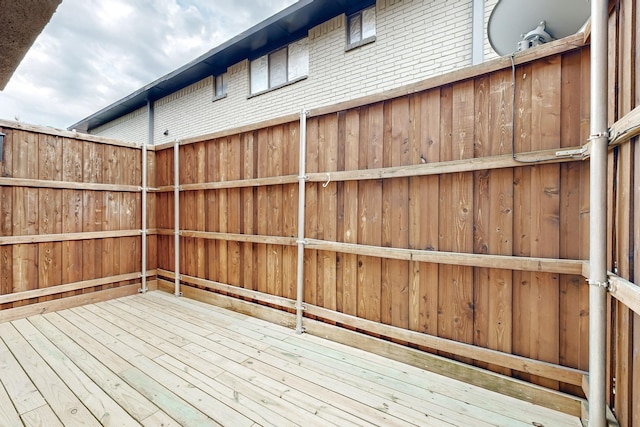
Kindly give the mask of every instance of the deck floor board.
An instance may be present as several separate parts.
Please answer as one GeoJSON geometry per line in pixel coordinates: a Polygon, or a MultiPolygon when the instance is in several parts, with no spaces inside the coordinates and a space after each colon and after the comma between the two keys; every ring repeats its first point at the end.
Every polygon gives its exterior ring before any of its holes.
{"type": "Polygon", "coordinates": [[[0,324],[0,424],[46,425],[167,426],[327,426],[408,426],[581,426],[576,418],[340,344],[305,334],[297,335],[292,330],[238,313],[188,299],[156,291],[0,324]]]}

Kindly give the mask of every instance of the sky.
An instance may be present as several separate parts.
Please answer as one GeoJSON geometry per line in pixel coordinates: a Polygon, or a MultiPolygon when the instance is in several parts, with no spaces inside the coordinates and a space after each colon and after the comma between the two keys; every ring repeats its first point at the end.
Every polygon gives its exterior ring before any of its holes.
{"type": "Polygon", "coordinates": [[[294,0],[63,0],[56,12],[18,67],[4,90],[0,92],[0,119],[11,120],[64,129],[187,63],[236,35],[292,4],[294,0]]]}

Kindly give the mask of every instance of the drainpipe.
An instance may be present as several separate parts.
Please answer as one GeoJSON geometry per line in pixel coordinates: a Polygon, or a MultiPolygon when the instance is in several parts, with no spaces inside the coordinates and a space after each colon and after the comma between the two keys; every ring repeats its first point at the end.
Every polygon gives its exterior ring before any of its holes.
{"type": "Polygon", "coordinates": [[[305,187],[307,178],[306,173],[306,122],[308,111],[303,108],[300,115],[299,176],[298,175],[299,189],[298,222],[298,234],[297,245],[298,249],[297,266],[297,289],[296,312],[296,333],[299,334],[303,333],[302,322],[304,306],[303,304],[304,282],[304,247],[306,242],[304,237],[305,217],[305,187]]]}
{"type": "Polygon", "coordinates": [[[181,296],[180,285],[180,236],[179,209],[180,203],[179,198],[180,194],[179,177],[179,140],[176,139],[174,143],[174,237],[175,271],[174,294],[176,296],[181,296]]]}
{"type": "Polygon", "coordinates": [[[606,300],[608,285],[606,256],[607,238],[606,226],[607,192],[608,115],[607,110],[608,24],[608,0],[591,0],[591,13],[590,128],[591,153],[590,160],[590,276],[588,280],[590,286],[589,299],[590,309],[589,328],[589,427],[605,427],[606,423],[606,300]]]}
{"type": "Polygon", "coordinates": [[[481,64],[484,60],[484,16],[485,0],[473,0],[472,11],[472,65],[481,64]]]}

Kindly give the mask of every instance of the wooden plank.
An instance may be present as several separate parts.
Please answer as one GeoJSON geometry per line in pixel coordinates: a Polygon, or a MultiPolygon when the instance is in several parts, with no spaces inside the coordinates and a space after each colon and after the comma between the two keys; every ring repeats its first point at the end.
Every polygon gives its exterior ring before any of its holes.
{"type": "Polygon", "coordinates": [[[0,322],[5,322],[47,312],[61,310],[71,307],[79,306],[107,300],[123,296],[137,294],[140,284],[137,283],[116,288],[104,290],[82,295],[76,295],[54,300],[17,307],[0,311],[0,322]]]}
{"type": "Polygon", "coordinates": [[[21,425],[20,417],[16,410],[12,402],[10,397],[4,387],[0,385],[0,424],[9,426],[12,425],[21,425]]]}
{"type": "Polygon", "coordinates": [[[539,375],[548,378],[554,378],[575,385],[580,385],[585,371],[563,367],[559,365],[488,349],[449,339],[427,335],[371,321],[364,319],[330,311],[316,306],[308,306],[307,311],[311,314],[372,333],[421,345],[432,349],[450,353],[473,360],[488,362],[508,368],[539,375]]]}
{"type": "MultiPolygon", "coordinates": [[[[338,116],[334,114],[319,118],[320,123],[318,136],[319,152],[318,170],[326,172],[333,172],[337,170],[338,158],[338,116]]],[[[337,186],[335,182],[327,185],[318,186],[318,234],[319,238],[330,241],[337,241],[337,186]]],[[[318,251],[318,297],[322,297],[318,303],[328,308],[336,310],[337,305],[337,290],[336,286],[337,260],[335,251],[318,251]]]]}
{"type": "MultiPolygon", "coordinates": [[[[342,276],[342,312],[356,316],[358,303],[358,260],[356,254],[341,254],[342,276]]],[[[342,235],[337,237],[341,241],[347,243],[358,243],[358,219],[359,215],[358,196],[358,182],[345,182],[343,189],[343,217],[342,235]]],[[[359,170],[360,111],[356,110],[351,110],[345,113],[344,122],[344,164],[345,170],[359,170]]]]}
{"type": "MultiPolygon", "coordinates": [[[[12,262],[13,282],[11,291],[16,292],[38,288],[38,246],[33,244],[15,245],[12,252],[13,257],[12,262]]],[[[22,235],[38,235],[38,189],[16,188],[13,192],[13,199],[12,203],[13,211],[13,234],[22,235]]],[[[38,175],[39,161],[38,135],[28,132],[14,132],[12,144],[13,157],[12,176],[23,178],[36,178],[38,175]]]]}
{"type": "Polygon", "coordinates": [[[353,244],[334,242],[327,242],[315,239],[307,239],[306,247],[310,249],[331,250],[346,253],[354,253],[359,255],[412,261],[429,262],[450,265],[477,267],[499,268],[507,263],[512,270],[570,274],[581,274],[584,266],[584,260],[565,260],[550,258],[522,257],[512,256],[471,254],[443,251],[425,251],[408,249],[390,248],[360,244],[353,244]]]}
{"type": "Polygon", "coordinates": [[[44,405],[29,412],[25,414],[21,417],[25,427],[43,427],[47,426],[58,427],[63,427],[63,425],[58,418],[49,405],[44,405]]]}
{"type": "MultiPolygon", "coordinates": [[[[583,369],[588,368],[588,321],[584,313],[589,312],[588,287],[582,276],[561,275],[560,280],[560,329],[559,360],[562,365],[583,369]]],[[[587,189],[583,180],[588,173],[583,163],[572,163],[560,165],[560,227],[559,254],[560,258],[588,259],[588,242],[581,236],[588,235],[588,226],[582,219],[582,211],[589,202],[584,200],[583,189],[587,189]]],[[[581,52],[573,52],[562,57],[562,78],[561,143],[563,147],[570,146],[582,140],[582,120],[584,97],[582,89],[585,84],[583,80],[584,66],[581,52]]],[[[579,394],[581,390],[560,384],[560,390],[579,394]]]]}
{"type": "MultiPolygon", "coordinates": [[[[298,174],[299,169],[300,147],[300,128],[299,123],[291,123],[284,126],[283,155],[283,168],[281,173],[286,174],[298,174]]],[[[290,184],[288,185],[283,185],[283,236],[288,236],[292,237],[298,235],[298,196],[299,184],[290,184]]],[[[283,254],[283,291],[282,295],[287,298],[296,298],[297,288],[297,248],[285,246],[282,248],[283,254]]]]}
{"type": "MultiPolygon", "coordinates": [[[[445,274],[441,278],[439,320],[438,318],[439,335],[468,343],[473,342],[473,268],[453,265],[449,276],[445,274]]],[[[440,207],[443,213],[449,212],[450,225],[442,221],[441,236],[448,236],[440,241],[441,248],[458,252],[473,253],[473,174],[465,174],[453,174],[450,178],[451,187],[445,194],[449,193],[449,205],[443,197],[440,207]],[[450,212],[444,207],[450,207],[450,212]]],[[[459,160],[473,157],[474,123],[474,85],[473,81],[453,85],[451,93],[452,114],[451,119],[451,148],[450,158],[459,160]]],[[[447,117],[448,104],[443,102],[443,117],[447,117]]],[[[441,266],[441,274],[449,268],[441,266]]],[[[441,187],[448,184],[441,181],[441,187]]],[[[443,119],[441,123],[446,123],[448,119],[443,119]]]]}
{"type": "MultiPolygon", "coordinates": [[[[318,302],[317,281],[317,270],[318,266],[317,251],[305,248],[304,253],[304,302],[315,304],[318,302]]],[[[305,190],[305,222],[304,237],[318,238],[318,187],[314,185],[306,185],[305,190]]],[[[306,150],[305,160],[307,173],[318,172],[319,141],[318,136],[318,118],[314,119],[307,119],[306,150]]]]}
{"type": "MultiPolygon", "coordinates": [[[[3,387],[0,387],[3,393],[6,393],[11,400],[13,408],[21,415],[26,413],[46,404],[43,397],[4,342],[0,339],[0,364],[1,382],[3,387]]],[[[11,417],[11,414],[6,415],[11,417]]]]}
{"type": "MultiPolygon", "coordinates": [[[[474,83],[475,115],[475,124],[474,157],[488,156],[493,147],[490,136],[495,126],[504,126],[501,110],[504,106],[500,97],[496,87],[491,85],[492,81],[500,82],[501,78],[495,79],[493,75],[476,78],[474,83]],[[494,118],[497,123],[492,123],[494,118]]],[[[476,171],[474,175],[474,198],[473,202],[474,234],[474,253],[487,254],[492,248],[490,244],[492,233],[490,200],[491,180],[489,171],[476,171]]],[[[491,311],[490,284],[490,270],[485,268],[476,268],[473,275],[474,321],[474,345],[488,347],[489,336],[493,333],[489,319],[491,311]]],[[[482,362],[475,365],[487,368],[482,362]]],[[[495,367],[490,368],[495,371],[495,367]]]]}
{"type": "Polygon", "coordinates": [[[139,186],[106,184],[100,183],[89,183],[43,179],[34,179],[18,178],[0,177],[0,185],[8,187],[46,188],[58,189],[79,190],[106,191],[135,192],[140,192],[139,186]]]}
{"type": "MultiPolygon", "coordinates": [[[[105,231],[116,231],[121,230],[120,225],[121,193],[108,192],[104,194],[103,227],[105,231]]],[[[117,239],[108,237],[103,240],[102,255],[102,273],[106,276],[120,275],[120,269],[119,265],[120,261],[119,253],[120,247],[117,239]]]]}
{"type": "MultiPolygon", "coordinates": [[[[419,190],[421,194],[420,206],[420,245],[418,249],[435,251],[439,250],[439,229],[440,177],[436,175],[420,179],[421,186],[419,190]],[[430,215],[421,214],[429,211],[430,215]]],[[[440,100],[441,96],[439,88],[426,93],[422,100],[422,110],[427,117],[422,123],[421,133],[422,137],[420,163],[440,162],[441,141],[440,128],[440,100]]],[[[420,286],[421,314],[420,318],[423,332],[433,335],[437,335],[439,278],[439,265],[423,261],[420,265],[420,286]]]]}
{"type": "MultiPolygon", "coordinates": [[[[560,202],[559,197],[560,171],[558,165],[543,165],[534,167],[531,172],[532,210],[533,215],[532,226],[531,255],[559,258],[559,218],[560,202]]],[[[557,143],[561,127],[560,116],[556,113],[561,103],[561,65],[560,58],[551,58],[544,64],[533,64],[532,69],[532,90],[537,96],[532,105],[532,148],[541,149],[550,148],[557,143]]],[[[559,276],[545,273],[532,276],[532,301],[537,302],[531,311],[533,317],[531,323],[531,339],[528,356],[555,363],[559,362],[559,276]]],[[[557,383],[548,382],[541,384],[554,388],[558,387],[557,383]]]]}
{"type": "Polygon", "coordinates": [[[220,425],[179,397],[146,374],[137,369],[132,369],[125,371],[121,374],[122,378],[130,385],[138,390],[147,398],[159,407],[171,417],[182,425],[216,426],[220,425]]]}
{"type": "MultiPolygon", "coordinates": [[[[56,286],[54,287],[42,288],[21,292],[0,295],[0,304],[4,304],[27,299],[38,298],[42,301],[42,297],[59,293],[70,292],[122,281],[133,280],[139,278],[141,274],[135,273],[130,273],[125,275],[106,277],[56,286]]],[[[148,278],[156,274],[155,270],[149,270],[147,272],[148,278]]]]}
{"type": "MultiPolygon", "coordinates": [[[[308,334],[282,339],[277,345],[274,339],[274,347],[302,353],[307,357],[320,363],[371,381],[384,388],[395,390],[423,399],[431,403],[465,414],[472,415],[478,419],[500,425],[518,424],[524,422],[526,426],[536,422],[546,425],[554,423],[559,424],[570,422],[571,417],[559,412],[551,413],[545,408],[521,400],[511,399],[497,393],[480,392],[477,386],[441,375],[389,358],[308,334]],[[505,400],[509,402],[509,411],[505,414],[498,409],[505,404],[505,400]],[[464,402],[463,406],[459,405],[461,397],[464,402]]],[[[423,361],[432,360],[434,365],[442,364],[445,371],[462,364],[427,354],[423,361]]],[[[506,384],[517,385],[517,381],[487,372],[484,376],[503,380],[506,384]]],[[[464,426],[464,421],[457,419],[456,415],[452,415],[448,421],[457,421],[464,426]]],[[[474,369],[480,373],[479,369],[467,366],[471,373],[474,369]]],[[[398,356],[403,347],[395,346],[398,351],[398,356]]],[[[577,425],[577,421],[574,417],[572,425],[577,425]]],[[[469,423],[475,425],[475,419],[469,423]]],[[[526,385],[532,389],[536,386],[526,385]]]]}
{"type": "Polygon", "coordinates": [[[627,113],[613,124],[609,127],[609,146],[610,148],[627,142],[640,134],[640,106],[636,106],[635,108],[627,113]]]}
{"type": "Polygon", "coordinates": [[[78,397],[82,403],[102,425],[127,425],[136,421],[100,387],[96,385],[93,381],[26,319],[20,319],[12,323],[22,336],[33,348],[37,353],[51,368],[59,378],[64,378],[64,384],[78,397]]]}
{"type": "MultiPolygon", "coordinates": [[[[254,192],[254,188],[243,188],[241,192],[242,213],[241,232],[246,234],[251,235],[256,233],[254,218],[255,213],[254,192]]],[[[242,179],[252,179],[255,175],[255,171],[254,156],[256,148],[254,145],[254,134],[250,132],[242,135],[241,139],[242,149],[242,163],[241,167],[242,179]]],[[[242,276],[243,286],[247,289],[255,289],[256,285],[254,275],[255,264],[254,261],[254,245],[249,242],[241,243],[242,263],[243,263],[242,276]]]]}
{"type": "Polygon", "coordinates": [[[570,396],[496,374],[474,367],[386,341],[340,328],[336,328],[317,321],[307,320],[306,325],[308,333],[330,340],[338,342],[418,367],[425,369],[497,392],[576,416],[580,414],[580,400],[570,396]]]}
{"type": "MultiPolygon", "coordinates": [[[[295,309],[295,299],[282,297],[279,296],[247,289],[240,288],[235,286],[213,281],[198,278],[186,275],[181,275],[181,281],[202,287],[206,289],[210,289],[222,292],[226,294],[234,295],[274,305],[291,309],[295,309]]],[[[175,273],[164,270],[158,270],[158,275],[163,278],[175,280],[175,273]]]]}
{"type": "MultiPolygon", "coordinates": [[[[197,160],[195,156],[195,144],[191,144],[186,146],[180,147],[179,166],[179,182],[187,184],[195,182],[197,173],[197,160]]],[[[180,216],[180,229],[196,229],[195,191],[180,192],[180,204],[179,208],[180,216]]],[[[195,240],[186,236],[181,236],[180,241],[180,271],[187,274],[196,275],[196,259],[195,240]]]]}
{"type": "MultiPolygon", "coordinates": [[[[513,255],[521,257],[528,257],[532,256],[531,247],[531,223],[532,219],[531,208],[531,166],[527,167],[514,169],[514,206],[513,255]]],[[[528,354],[530,335],[531,286],[532,272],[514,269],[513,276],[513,328],[512,351],[516,354],[528,354]]],[[[516,116],[514,134],[514,151],[518,153],[530,151],[532,146],[531,138],[532,124],[532,91],[531,66],[527,65],[516,69],[516,116]]]]}
{"type": "MultiPolygon", "coordinates": [[[[29,235],[22,235],[7,237],[0,237],[0,245],[20,245],[32,243],[63,242],[76,242],[86,240],[132,237],[140,235],[140,230],[136,229],[132,230],[128,229],[112,231],[80,232],[82,231],[57,234],[29,235]]],[[[70,200],[68,197],[73,195],[67,194],[67,201],[80,203],[74,198],[70,200]]],[[[80,196],[79,193],[74,196],[80,196]]],[[[65,213],[71,214],[69,211],[65,213]]]]}
{"type": "MultiPolygon", "coordinates": [[[[217,142],[218,148],[217,177],[219,181],[228,181],[229,138],[222,138],[217,142]]],[[[228,222],[229,218],[228,205],[228,190],[222,189],[217,192],[218,224],[218,231],[223,232],[228,232],[228,222]]],[[[218,280],[223,283],[228,283],[228,242],[224,241],[217,241],[218,272],[218,280]]]]}
{"type": "MultiPolygon", "coordinates": [[[[83,205],[83,192],[80,190],[63,190],[62,197],[62,233],[82,233],[83,205]]],[[[70,240],[62,243],[62,279],[63,283],[69,283],[82,281],[82,264],[83,258],[82,251],[83,243],[80,241],[70,240]]],[[[63,139],[63,152],[62,179],[66,181],[83,182],[83,157],[82,142],[70,139],[63,139]]]]}
{"type": "MultiPolygon", "coordinates": [[[[266,139],[262,142],[266,144],[266,164],[263,164],[267,176],[279,176],[282,172],[283,153],[285,149],[283,142],[283,137],[284,131],[282,126],[277,126],[268,130],[266,134],[266,139]]],[[[268,235],[282,236],[283,222],[283,189],[281,185],[268,187],[266,193],[266,229],[268,235]]],[[[274,245],[266,245],[266,251],[267,275],[266,279],[267,291],[270,295],[282,296],[283,277],[282,262],[282,248],[274,245]]]]}
{"type": "MultiPolygon", "coordinates": [[[[297,183],[297,175],[285,174],[287,175],[256,178],[235,179],[221,182],[209,181],[201,183],[187,184],[181,184],[180,187],[181,191],[210,190],[224,189],[245,188],[268,186],[288,184],[297,183]]],[[[160,193],[173,191],[173,186],[160,186],[151,191],[160,193]]]]}
{"type": "MultiPolygon", "coordinates": [[[[205,217],[206,213],[205,208],[205,191],[200,190],[195,193],[195,222],[197,230],[204,231],[206,227],[206,222],[205,217]]],[[[195,144],[195,150],[196,172],[195,179],[199,182],[204,182],[206,178],[206,147],[204,143],[195,144]]],[[[206,261],[205,242],[200,240],[195,240],[195,247],[196,252],[195,261],[195,266],[198,277],[204,277],[206,273],[206,261]]]]}
{"type": "MultiPolygon", "coordinates": [[[[217,197],[218,191],[214,190],[207,190],[205,194],[205,230],[208,232],[214,232],[218,231],[218,218],[217,197]]],[[[216,141],[208,141],[206,147],[206,161],[207,165],[206,176],[207,181],[212,181],[217,180],[218,172],[218,146],[216,141]]],[[[206,241],[205,244],[207,269],[206,274],[206,278],[213,280],[218,280],[217,242],[211,241],[206,241]]]]}
{"type": "MultiPolygon", "coordinates": [[[[558,155],[558,149],[547,149],[534,151],[518,152],[518,161],[513,159],[511,154],[505,155],[488,156],[471,159],[446,161],[404,166],[390,167],[363,168],[356,170],[337,171],[330,173],[331,180],[336,182],[347,181],[386,179],[402,177],[425,176],[464,172],[470,172],[490,169],[515,168],[526,166],[526,163],[553,164],[558,163],[575,162],[585,159],[584,155],[576,155],[569,157],[565,155],[558,155]]],[[[297,183],[297,175],[287,175],[279,177],[270,177],[220,182],[211,182],[203,184],[192,184],[181,186],[181,190],[246,188],[297,183]]],[[[307,182],[327,182],[327,176],[326,172],[309,172],[307,182]]],[[[173,186],[161,186],[153,192],[173,192],[173,186]]],[[[568,151],[581,150],[582,146],[568,147],[568,151]]],[[[122,187],[113,191],[125,191],[122,187]]]]}
{"type": "Polygon", "coordinates": [[[610,290],[611,295],[626,306],[632,310],[637,314],[640,314],[640,286],[614,274],[609,274],[610,290]]]}
{"type": "MultiPolygon", "coordinates": [[[[487,241],[489,254],[513,255],[513,245],[514,177],[513,168],[488,171],[488,207],[489,217],[487,241]]],[[[488,269],[487,298],[487,347],[509,353],[512,351],[513,326],[513,275],[511,271],[497,268],[488,269]]],[[[492,75],[490,79],[490,113],[488,155],[501,155],[511,152],[510,141],[512,129],[510,113],[512,100],[509,96],[510,74],[503,72],[492,75]]],[[[509,375],[510,371],[502,370],[498,372],[509,375]]]]}
{"type": "MultiPolygon", "coordinates": [[[[358,244],[382,246],[382,198],[383,186],[381,181],[368,181],[359,183],[359,217],[358,244]]],[[[381,260],[377,258],[358,256],[358,304],[357,313],[359,317],[374,321],[381,321],[381,260]]],[[[383,104],[374,104],[364,110],[365,116],[361,116],[360,139],[360,157],[361,167],[372,168],[383,166],[383,104]]]]}
{"type": "MultiPolygon", "coordinates": [[[[99,183],[103,181],[103,176],[104,168],[103,164],[104,152],[103,146],[92,142],[85,142],[83,145],[83,181],[90,183],[99,183]]],[[[82,227],[83,231],[101,231],[103,227],[104,198],[103,194],[91,191],[84,191],[83,196],[83,203],[85,208],[83,210],[82,227]]],[[[83,242],[83,279],[88,280],[100,277],[102,276],[102,242],[91,239],[83,242]]],[[[93,289],[86,289],[87,293],[93,291],[93,289]]]]}
{"type": "MultiPolygon", "coordinates": [[[[159,364],[168,370],[193,384],[204,391],[237,411],[234,417],[228,416],[222,419],[223,422],[231,422],[235,425],[254,425],[253,420],[267,425],[274,422],[289,424],[288,420],[280,415],[277,410],[277,404],[272,406],[273,400],[263,391],[262,405],[255,404],[260,398],[254,399],[254,395],[259,394],[246,389],[245,384],[238,384],[237,377],[225,378],[226,374],[222,374],[218,381],[213,381],[209,378],[199,373],[196,369],[168,356],[163,356],[157,360],[159,364]],[[222,385],[221,381],[226,381],[222,385]]],[[[281,408],[284,412],[286,409],[281,408]]]]}
{"type": "MultiPolygon", "coordinates": [[[[383,182],[382,241],[382,246],[399,247],[406,248],[409,243],[409,181],[405,177],[383,182]]],[[[386,323],[401,327],[408,327],[409,321],[409,263],[401,260],[382,260],[382,289],[381,304],[383,316],[381,320],[386,323]]],[[[409,99],[403,98],[387,103],[385,110],[385,120],[384,161],[388,162],[388,166],[397,166],[408,165],[410,161],[409,142],[409,99]]]]}
{"type": "MultiPolygon", "coordinates": [[[[62,230],[62,191],[53,189],[40,189],[38,199],[38,228],[40,234],[60,234],[62,230]]],[[[39,244],[38,253],[38,270],[39,274],[38,283],[39,288],[45,288],[62,284],[62,244],[58,242],[39,244]]],[[[40,135],[40,164],[39,168],[40,178],[61,177],[61,168],[62,144],[52,138],[40,135]]],[[[42,301],[49,299],[45,297],[42,301]]]]}
{"type": "MultiPolygon", "coordinates": [[[[405,177],[438,175],[508,168],[518,168],[526,166],[526,163],[553,164],[579,161],[585,159],[581,154],[570,157],[557,153],[561,150],[556,149],[550,149],[520,152],[516,153],[518,160],[514,160],[511,154],[506,154],[459,160],[447,160],[415,165],[363,169],[356,171],[338,171],[330,174],[331,181],[341,181],[387,179],[405,177]]],[[[309,173],[307,182],[327,182],[327,177],[326,173],[309,173]]],[[[566,150],[581,150],[583,146],[575,146],[566,150]]]]}
{"type": "MultiPolygon", "coordinates": [[[[13,236],[13,195],[14,189],[0,186],[0,236],[13,236]]],[[[13,292],[13,248],[0,246],[0,294],[7,294],[13,292]]],[[[3,157],[4,161],[0,163],[0,176],[12,176],[13,172],[12,166],[13,162],[13,131],[7,130],[4,139],[3,157]]],[[[8,307],[0,305],[2,309],[8,307]]]]}
{"type": "Polygon", "coordinates": [[[64,425],[92,425],[99,426],[100,424],[73,393],[38,354],[20,335],[10,323],[1,323],[0,328],[0,335],[14,355],[19,358],[24,369],[30,372],[33,382],[64,425]]]}

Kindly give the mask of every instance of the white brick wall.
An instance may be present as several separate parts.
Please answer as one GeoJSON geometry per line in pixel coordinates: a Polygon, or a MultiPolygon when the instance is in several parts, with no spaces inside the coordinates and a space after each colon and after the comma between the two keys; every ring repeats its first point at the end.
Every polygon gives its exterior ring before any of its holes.
{"type": "MultiPolygon", "coordinates": [[[[472,24],[472,0],[377,0],[377,13],[376,42],[345,52],[346,32],[344,14],[309,31],[309,75],[307,79],[254,97],[249,97],[249,74],[248,60],[228,68],[228,97],[213,102],[213,79],[209,77],[156,102],[154,106],[154,142],[158,144],[226,129],[298,112],[303,108],[312,109],[372,94],[418,81],[471,64],[472,24]],[[165,130],[169,131],[168,136],[162,135],[165,130]]],[[[146,141],[146,114],[126,116],[92,131],[94,133],[139,143],[146,141]]],[[[493,6],[498,0],[486,0],[486,10],[493,6]]],[[[485,59],[492,57],[485,52],[485,59]]]]}
{"type": "Polygon", "coordinates": [[[128,114],[94,129],[90,133],[106,137],[111,138],[134,142],[140,144],[147,141],[148,126],[147,115],[147,107],[145,106],[128,114]]]}

